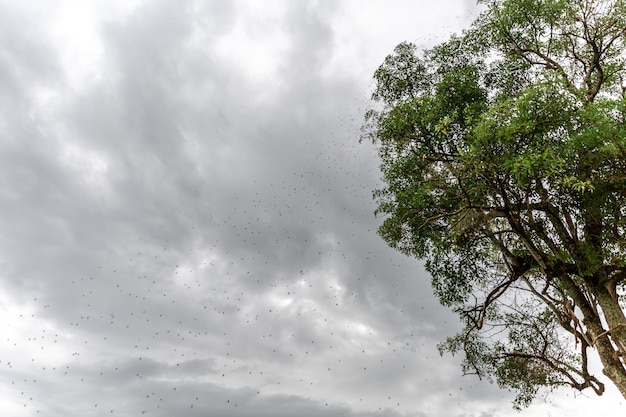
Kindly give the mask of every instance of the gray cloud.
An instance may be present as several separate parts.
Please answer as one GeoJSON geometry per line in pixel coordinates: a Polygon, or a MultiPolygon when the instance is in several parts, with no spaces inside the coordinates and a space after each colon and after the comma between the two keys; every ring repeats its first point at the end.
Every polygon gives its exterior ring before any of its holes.
{"type": "MultiPolygon", "coordinates": [[[[26,35],[22,22],[37,19],[25,11],[7,10],[0,42],[13,45],[1,56],[0,87],[11,93],[3,96],[1,126],[6,137],[0,143],[0,296],[7,332],[1,351],[2,382],[14,396],[0,405],[13,415],[81,416],[112,415],[329,416],[460,416],[508,410],[508,398],[488,384],[459,378],[457,358],[439,358],[434,345],[459,328],[452,315],[436,304],[427,277],[417,262],[390,251],[377,236],[371,192],[378,184],[377,161],[371,146],[357,143],[367,81],[328,73],[328,65],[336,51],[338,6],[333,3],[289,2],[261,17],[232,2],[178,2],[158,0],[145,2],[127,16],[98,26],[102,52],[97,71],[77,86],[59,62],[59,45],[48,44],[46,29],[26,35]],[[255,41],[273,29],[284,39],[264,80],[255,75],[255,41]],[[240,30],[252,35],[238,50],[223,49],[240,30]],[[50,99],[40,99],[47,88],[53,92],[50,99]]],[[[354,63],[372,70],[378,63],[354,63]]]]}

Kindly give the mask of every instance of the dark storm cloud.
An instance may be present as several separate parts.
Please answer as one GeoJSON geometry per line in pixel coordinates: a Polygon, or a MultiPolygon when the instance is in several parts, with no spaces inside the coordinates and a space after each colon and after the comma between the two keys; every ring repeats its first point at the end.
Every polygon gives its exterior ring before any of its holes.
{"type": "MultiPolygon", "coordinates": [[[[315,415],[351,416],[349,408],[272,392],[298,392],[296,375],[281,377],[285,365],[303,373],[302,384],[326,384],[331,391],[389,398],[378,407],[397,407],[398,401],[378,392],[380,383],[393,387],[397,370],[417,365],[409,354],[372,366],[373,357],[407,349],[417,350],[423,325],[400,313],[416,309],[411,292],[424,290],[393,270],[394,255],[371,253],[384,249],[372,236],[376,225],[369,193],[376,176],[371,150],[358,145],[351,107],[363,95],[351,81],[323,80],[321,75],[330,53],[334,34],[328,23],[332,10],[291,3],[282,24],[289,41],[276,73],[280,80],[268,99],[257,100],[259,86],[240,70],[226,65],[211,46],[229,31],[227,22],[237,20],[232,9],[198,11],[161,0],[142,6],[124,21],[103,27],[105,77],[90,83],[52,112],[57,120],[38,119],[25,131],[12,124],[17,141],[4,146],[5,167],[14,166],[6,186],[18,196],[5,201],[5,236],[20,237],[19,242],[3,241],[11,292],[26,294],[40,318],[57,332],[53,342],[62,348],[56,369],[15,378],[21,390],[37,398],[56,398],[67,405],[46,401],[50,415],[96,415],[107,405],[118,414],[150,409],[152,414],[169,415],[182,409],[231,415],[315,415]],[[217,385],[225,378],[228,384],[266,387],[262,399],[250,400],[250,389],[228,390],[217,385]],[[353,364],[341,364],[346,352],[360,347],[363,357],[353,364]],[[362,332],[374,331],[385,341],[360,341],[362,332]],[[65,385],[51,389],[54,378],[67,378],[65,385]]],[[[44,342],[42,352],[31,355],[37,364],[56,351],[44,342]]],[[[32,59],[48,60],[36,50],[32,59]]],[[[33,344],[21,341],[15,351],[33,344]]]]}

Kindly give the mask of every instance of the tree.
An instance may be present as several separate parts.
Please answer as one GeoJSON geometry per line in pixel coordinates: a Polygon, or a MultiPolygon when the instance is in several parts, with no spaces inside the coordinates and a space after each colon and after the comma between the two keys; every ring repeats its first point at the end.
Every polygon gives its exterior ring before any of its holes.
{"type": "Polygon", "coordinates": [[[374,108],[367,112],[363,137],[373,140],[379,153],[385,187],[373,193],[378,204],[377,213],[386,216],[378,232],[394,248],[423,260],[440,303],[454,308],[463,320],[465,330],[440,345],[441,352],[464,353],[463,370],[517,392],[514,407],[527,406],[540,390],[568,386],[578,390],[590,389],[600,396],[605,389],[600,377],[593,374],[588,365],[590,352],[597,352],[605,375],[626,398],[626,92],[625,68],[626,0],[482,0],[484,10],[468,30],[435,47],[419,53],[414,43],[400,43],[375,73],[374,108]]]}

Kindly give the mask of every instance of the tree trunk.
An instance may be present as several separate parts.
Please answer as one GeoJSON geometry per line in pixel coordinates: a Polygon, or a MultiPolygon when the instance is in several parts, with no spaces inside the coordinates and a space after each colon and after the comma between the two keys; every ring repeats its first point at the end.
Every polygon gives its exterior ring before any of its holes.
{"type": "Polygon", "coordinates": [[[609,328],[593,335],[600,329],[590,329],[594,338],[598,338],[596,345],[599,355],[604,366],[603,372],[615,385],[623,396],[626,398],[626,318],[617,301],[605,287],[601,286],[596,286],[593,289],[604,316],[609,328]]]}

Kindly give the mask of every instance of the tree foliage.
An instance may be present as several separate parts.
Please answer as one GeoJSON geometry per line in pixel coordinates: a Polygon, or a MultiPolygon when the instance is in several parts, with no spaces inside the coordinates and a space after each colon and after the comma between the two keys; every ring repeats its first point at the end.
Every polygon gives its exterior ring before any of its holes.
{"type": "Polygon", "coordinates": [[[442,304],[454,308],[465,324],[465,330],[441,345],[441,351],[465,353],[464,370],[495,381],[502,387],[517,390],[516,407],[528,405],[540,389],[564,386],[604,393],[603,377],[593,375],[588,366],[588,353],[595,350],[601,360],[604,375],[626,396],[626,129],[626,91],[625,68],[626,0],[482,0],[485,9],[468,30],[435,47],[421,52],[411,43],[400,43],[375,73],[374,108],[367,113],[363,133],[378,146],[385,187],[376,191],[377,213],[386,217],[378,233],[395,249],[424,260],[435,292],[442,304]]]}

